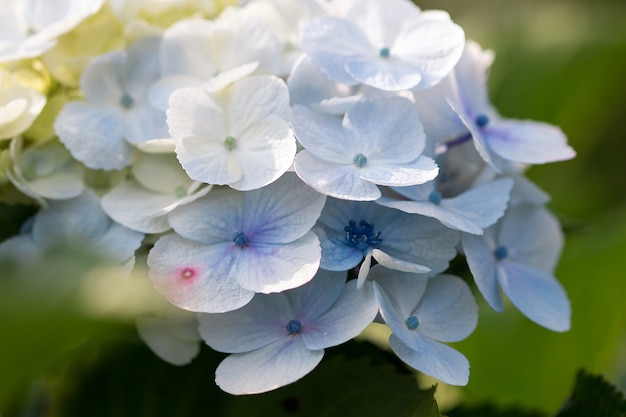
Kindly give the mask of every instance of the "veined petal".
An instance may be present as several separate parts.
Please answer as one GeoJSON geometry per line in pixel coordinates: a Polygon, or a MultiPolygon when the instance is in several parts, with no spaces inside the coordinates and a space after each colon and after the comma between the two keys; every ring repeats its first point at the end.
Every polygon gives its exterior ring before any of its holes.
{"type": "Polygon", "coordinates": [[[571,159],[576,155],[573,149],[567,145],[567,139],[561,130],[555,126],[540,122],[507,120],[495,122],[485,128],[485,139],[491,149],[502,158],[513,161],[531,164],[540,164],[571,159]]]}
{"type": "Polygon", "coordinates": [[[338,345],[358,336],[374,319],[378,313],[379,305],[376,299],[371,283],[366,283],[361,288],[357,289],[355,280],[351,280],[345,285],[341,294],[331,308],[311,322],[303,323],[302,341],[309,350],[316,350],[338,345]]]}
{"type": "Polygon", "coordinates": [[[319,270],[314,278],[306,284],[302,286],[286,292],[285,293],[290,301],[290,305],[294,307],[294,316],[290,319],[296,319],[304,324],[312,322],[331,308],[331,307],[341,295],[344,288],[347,275],[345,271],[331,271],[319,270]]]}
{"type": "Polygon", "coordinates": [[[464,339],[472,333],[476,327],[478,318],[478,308],[470,287],[461,279],[452,275],[441,275],[429,280],[425,293],[415,311],[420,323],[418,329],[424,335],[443,342],[456,342],[464,339]]]}
{"type": "Polygon", "coordinates": [[[322,256],[320,266],[320,268],[332,271],[346,271],[358,265],[363,258],[363,253],[355,247],[345,244],[345,241],[328,237],[323,228],[315,228],[314,232],[319,236],[322,250],[322,256]]]}
{"type": "Polygon", "coordinates": [[[174,234],[163,236],[158,240],[148,256],[148,265],[150,269],[150,276],[157,290],[171,302],[182,309],[199,312],[218,313],[234,310],[246,305],[254,297],[254,292],[244,289],[233,279],[229,278],[229,272],[233,266],[233,256],[228,252],[232,249],[232,244],[205,245],[187,240],[174,234]]]}
{"type": "Polygon", "coordinates": [[[222,185],[234,183],[242,179],[243,173],[242,169],[232,152],[227,149],[223,143],[214,141],[203,137],[185,137],[176,142],[176,153],[184,169],[191,179],[210,184],[222,185]]]}
{"type": "Polygon", "coordinates": [[[397,57],[381,58],[375,55],[374,50],[369,56],[357,57],[351,59],[346,62],[345,67],[348,73],[355,79],[367,85],[386,91],[397,91],[410,89],[420,84],[423,76],[417,71],[415,66],[397,57]]]}
{"type": "Polygon", "coordinates": [[[364,201],[370,201],[375,200],[380,197],[381,193],[376,185],[359,177],[359,167],[353,164],[340,164],[329,162],[319,159],[307,150],[303,150],[296,155],[294,168],[299,177],[310,186],[319,192],[336,198],[349,200],[364,201]]]}
{"type": "Polygon", "coordinates": [[[321,253],[321,248],[317,237],[313,232],[309,232],[302,237],[290,243],[276,244],[268,244],[251,242],[249,247],[241,248],[237,261],[232,265],[232,269],[229,275],[235,279],[242,287],[252,291],[264,293],[279,292],[300,286],[311,280],[319,268],[321,253]]]}
{"type": "Polygon", "coordinates": [[[435,179],[439,173],[439,169],[434,160],[428,157],[421,156],[411,163],[392,163],[380,162],[374,159],[365,166],[359,171],[359,177],[378,185],[393,186],[406,186],[422,184],[435,179]]]}
{"type": "Polygon", "coordinates": [[[190,87],[176,90],[170,96],[170,106],[166,113],[167,117],[167,122],[170,134],[175,140],[187,137],[201,137],[221,144],[227,136],[225,111],[217,100],[210,94],[200,87],[190,87]]]}
{"type": "Polygon", "coordinates": [[[91,168],[109,170],[120,169],[130,164],[135,149],[123,139],[122,135],[123,121],[118,113],[114,111],[96,107],[83,102],[68,102],[57,117],[54,126],[55,132],[59,137],[61,141],[75,158],[91,168]]]}
{"type": "Polygon", "coordinates": [[[497,267],[497,277],[502,289],[516,307],[527,317],[538,324],[551,330],[561,332],[569,330],[571,311],[570,304],[564,289],[561,285],[549,272],[511,260],[502,260],[497,267]]]}
{"type": "Polygon", "coordinates": [[[486,237],[462,234],[462,244],[466,257],[467,262],[475,282],[478,288],[489,305],[495,310],[500,312],[504,309],[497,280],[496,271],[495,248],[494,244],[489,242],[486,237]]]}
{"type": "Polygon", "coordinates": [[[448,346],[424,336],[420,336],[420,343],[415,343],[409,346],[393,334],[391,334],[389,341],[391,348],[398,357],[410,366],[426,374],[434,377],[448,384],[462,386],[467,385],[469,378],[469,362],[464,355],[453,349],[448,346]]]}
{"type": "Polygon", "coordinates": [[[255,351],[244,353],[232,354],[221,362],[216,371],[216,383],[223,390],[234,395],[251,394],[266,392],[294,382],[312,371],[322,359],[324,351],[320,350],[312,351],[307,349],[298,335],[287,337],[255,351]]]}
{"type": "Polygon", "coordinates": [[[285,338],[288,334],[286,327],[287,323],[294,317],[294,311],[285,294],[280,294],[257,295],[246,305],[236,310],[217,314],[198,314],[199,330],[202,339],[212,348],[220,352],[235,353],[242,353],[256,350],[285,338]]]}

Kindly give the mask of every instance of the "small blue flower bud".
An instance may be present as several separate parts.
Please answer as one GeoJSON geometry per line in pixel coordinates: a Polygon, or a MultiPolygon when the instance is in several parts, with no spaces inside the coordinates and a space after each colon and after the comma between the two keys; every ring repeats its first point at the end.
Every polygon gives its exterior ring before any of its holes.
{"type": "Polygon", "coordinates": [[[354,164],[361,168],[367,163],[367,157],[364,155],[360,153],[359,153],[354,156],[353,161],[354,164]]]}
{"type": "Polygon", "coordinates": [[[379,52],[379,56],[382,58],[389,58],[390,54],[390,49],[387,47],[382,47],[379,52]]]}
{"type": "Polygon", "coordinates": [[[407,327],[411,330],[415,330],[419,325],[419,321],[416,316],[411,316],[407,318],[406,323],[407,327]]]}
{"type": "Polygon", "coordinates": [[[127,93],[125,93],[120,100],[120,102],[121,106],[125,109],[130,109],[134,104],[134,99],[127,93]]]}
{"type": "Polygon", "coordinates": [[[244,232],[239,232],[234,234],[233,233],[232,239],[235,244],[240,247],[242,247],[246,245],[248,241],[248,239],[244,232]]]}
{"type": "Polygon", "coordinates": [[[508,257],[508,251],[506,247],[504,246],[499,246],[495,249],[494,254],[495,258],[498,260],[502,260],[508,257]]]}
{"type": "Polygon", "coordinates": [[[441,193],[439,191],[435,190],[433,190],[430,194],[428,198],[431,203],[438,205],[441,203],[442,197],[441,193]]]}
{"type": "Polygon", "coordinates": [[[488,125],[489,123],[489,117],[483,114],[480,114],[476,116],[475,121],[476,125],[481,128],[482,128],[488,125]]]}
{"type": "Polygon", "coordinates": [[[290,320],[286,326],[287,331],[289,334],[293,334],[300,333],[302,325],[300,321],[298,320],[290,320]]]}

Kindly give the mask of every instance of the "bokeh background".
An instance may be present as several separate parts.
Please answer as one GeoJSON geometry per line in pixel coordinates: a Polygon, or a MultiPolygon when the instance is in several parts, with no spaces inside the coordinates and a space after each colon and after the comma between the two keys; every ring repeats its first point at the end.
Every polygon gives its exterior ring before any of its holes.
{"type": "MultiPolygon", "coordinates": [[[[573,313],[571,331],[560,334],[545,330],[527,320],[509,304],[504,313],[495,313],[481,302],[479,327],[467,340],[453,345],[467,356],[472,366],[469,386],[456,389],[440,386],[439,399],[442,405],[494,403],[553,414],[567,398],[578,368],[602,374],[624,391],[626,387],[626,132],[626,3],[622,0],[472,0],[427,0],[416,2],[424,9],[444,9],[465,29],[467,37],[496,52],[496,58],[489,77],[492,100],[503,115],[515,118],[541,120],[561,126],[578,155],[571,161],[532,167],[527,175],[553,197],[549,206],[562,222],[567,242],[556,274],[570,296],[573,313]]],[[[93,270],[88,256],[70,265],[65,260],[77,254],[54,253],[43,268],[32,273],[48,279],[34,287],[20,272],[4,268],[1,274],[15,279],[0,281],[0,411],[6,405],[24,415],[41,415],[46,406],[43,386],[55,386],[59,392],[76,388],[66,384],[77,368],[87,373],[100,352],[132,340],[134,316],[162,308],[141,271],[129,279],[119,279],[106,270],[93,270]]],[[[0,215],[3,237],[8,236],[13,219],[26,215],[5,210],[0,215]]],[[[210,382],[211,370],[205,371],[210,382]]]]}

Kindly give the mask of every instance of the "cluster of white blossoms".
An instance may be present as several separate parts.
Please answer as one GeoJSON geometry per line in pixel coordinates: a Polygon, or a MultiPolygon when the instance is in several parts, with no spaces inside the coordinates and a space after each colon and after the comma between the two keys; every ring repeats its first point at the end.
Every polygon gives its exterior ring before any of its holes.
{"type": "Polygon", "coordinates": [[[423,11],[407,0],[303,0],[197,1],[68,0],[58,1],[6,0],[0,7],[0,196],[16,190],[42,209],[23,226],[20,234],[0,243],[0,257],[29,262],[49,247],[70,242],[103,251],[113,262],[130,266],[140,245],[150,248],[147,264],[155,289],[173,305],[195,314],[181,321],[173,317],[143,318],[137,323],[140,334],[157,354],[175,364],[187,363],[196,355],[201,340],[215,350],[231,354],[216,369],[216,383],[232,394],[259,393],[292,383],[316,368],[326,349],[354,338],[373,322],[386,324],[391,331],[389,346],[403,362],[448,384],[466,385],[470,366],[464,355],[444,343],[465,339],[477,325],[478,308],[471,288],[462,278],[445,273],[454,257],[464,256],[481,296],[498,312],[505,308],[503,293],[528,319],[557,332],[570,328],[570,308],[566,293],[553,274],[563,244],[558,220],[544,208],[549,197],[522,175],[529,165],[565,160],[575,155],[561,130],[549,124],[501,117],[488,101],[487,76],[494,55],[466,38],[464,32],[444,11],[423,11]],[[119,25],[119,47],[87,53],[80,42],[95,42],[111,24],[119,25]],[[59,69],[54,65],[74,47],[76,65],[59,69]],[[87,180],[96,173],[107,178],[98,188],[87,180]]]}

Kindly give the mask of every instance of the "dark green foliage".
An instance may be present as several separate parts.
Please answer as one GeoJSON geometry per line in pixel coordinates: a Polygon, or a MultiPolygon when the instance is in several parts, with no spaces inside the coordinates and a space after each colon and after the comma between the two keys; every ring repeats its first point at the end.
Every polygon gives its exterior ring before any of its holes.
{"type": "Polygon", "coordinates": [[[622,417],[626,416],[626,402],[624,398],[624,394],[618,390],[601,376],[588,373],[584,370],[580,370],[577,375],[576,382],[571,396],[565,403],[556,417],[622,417]]]}

